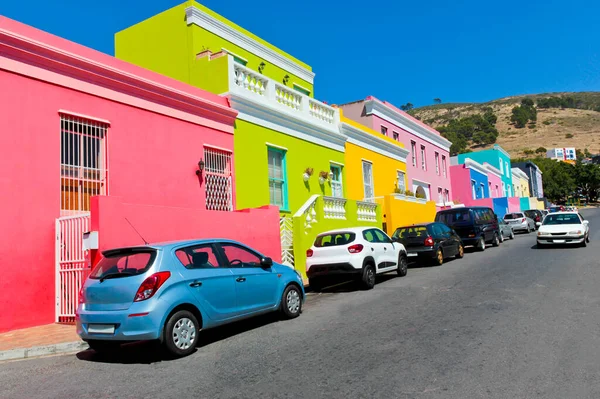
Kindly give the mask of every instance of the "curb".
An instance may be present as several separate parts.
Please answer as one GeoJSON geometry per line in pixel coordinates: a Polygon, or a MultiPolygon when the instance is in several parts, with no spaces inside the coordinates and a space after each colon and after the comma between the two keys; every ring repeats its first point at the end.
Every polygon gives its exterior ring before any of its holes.
{"type": "Polygon", "coordinates": [[[76,352],[83,350],[88,349],[88,344],[82,341],[75,341],[77,342],[72,342],[25,348],[21,348],[3,351],[0,351],[0,362],[4,361],[13,360],[25,359],[43,356],[76,352]]]}

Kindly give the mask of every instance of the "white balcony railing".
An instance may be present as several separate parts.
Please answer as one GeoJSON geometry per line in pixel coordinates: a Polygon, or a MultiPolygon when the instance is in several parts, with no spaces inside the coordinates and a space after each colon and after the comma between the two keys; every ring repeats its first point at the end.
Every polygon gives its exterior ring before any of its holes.
{"type": "Polygon", "coordinates": [[[377,222],[377,203],[357,201],[357,219],[363,221],[368,221],[377,222]]]}
{"type": "Polygon", "coordinates": [[[324,218],[333,219],[346,220],[346,208],[345,208],[347,200],[344,198],[329,197],[325,196],[323,198],[323,208],[324,218]]]}
{"type": "Polygon", "coordinates": [[[337,131],[337,124],[339,121],[339,110],[292,89],[244,66],[235,62],[231,59],[229,63],[230,66],[229,87],[230,92],[247,97],[248,96],[255,97],[257,101],[262,101],[271,106],[290,113],[298,117],[337,131]]]}

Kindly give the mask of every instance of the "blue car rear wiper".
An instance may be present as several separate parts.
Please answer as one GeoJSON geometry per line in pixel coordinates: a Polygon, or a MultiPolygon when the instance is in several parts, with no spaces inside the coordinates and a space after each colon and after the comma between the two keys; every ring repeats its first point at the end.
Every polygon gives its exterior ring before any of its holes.
{"type": "Polygon", "coordinates": [[[118,278],[122,277],[131,276],[135,275],[135,274],[127,272],[121,272],[117,273],[113,273],[107,274],[101,277],[99,280],[102,283],[104,280],[114,278],[118,278]]]}

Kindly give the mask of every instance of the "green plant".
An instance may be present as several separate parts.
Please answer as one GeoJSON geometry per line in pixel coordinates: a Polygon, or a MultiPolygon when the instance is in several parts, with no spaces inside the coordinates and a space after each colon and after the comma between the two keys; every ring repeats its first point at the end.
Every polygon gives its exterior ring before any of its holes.
{"type": "Polygon", "coordinates": [[[547,151],[547,149],[543,147],[538,147],[535,151],[535,153],[540,154],[545,154],[547,151]]]}
{"type": "Polygon", "coordinates": [[[394,193],[399,194],[404,194],[407,192],[404,189],[397,187],[394,189],[394,193]]]}
{"type": "Polygon", "coordinates": [[[569,139],[574,137],[574,135],[570,133],[569,133],[565,135],[565,138],[569,139]]]}
{"type": "Polygon", "coordinates": [[[410,190],[406,190],[405,193],[405,195],[410,196],[415,196],[414,192],[413,192],[410,190]]]}
{"type": "Polygon", "coordinates": [[[424,193],[418,192],[417,192],[415,196],[416,198],[425,199],[426,197],[424,193]]]}
{"type": "Polygon", "coordinates": [[[530,149],[526,149],[522,152],[526,155],[530,155],[534,154],[534,151],[530,149]]]}
{"type": "Polygon", "coordinates": [[[543,121],[544,126],[545,125],[549,125],[552,124],[552,121],[550,120],[547,120],[543,121]]]}

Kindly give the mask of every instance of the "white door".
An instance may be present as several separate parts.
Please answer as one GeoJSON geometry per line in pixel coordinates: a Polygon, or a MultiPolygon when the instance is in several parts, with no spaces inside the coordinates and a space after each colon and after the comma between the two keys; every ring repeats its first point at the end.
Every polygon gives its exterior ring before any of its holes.
{"type": "Polygon", "coordinates": [[[385,270],[386,261],[384,253],[384,245],[379,240],[376,234],[376,229],[374,228],[363,231],[363,238],[369,243],[366,247],[366,254],[372,256],[375,262],[376,266],[376,272],[379,273],[383,270],[385,270]]]}
{"type": "Polygon", "coordinates": [[[363,171],[363,177],[364,193],[364,197],[365,201],[374,202],[374,190],[373,183],[372,168],[372,164],[367,161],[362,161],[363,171]]]}
{"type": "Polygon", "coordinates": [[[373,229],[375,235],[377,239],[383,248],[383,252],[381,254],[382,263],[381,267],[381,271],[392,270],[396,268],[398,259],[396,257],[396,252],[391,240],[384,232],[378,229],[373,229]]]}

